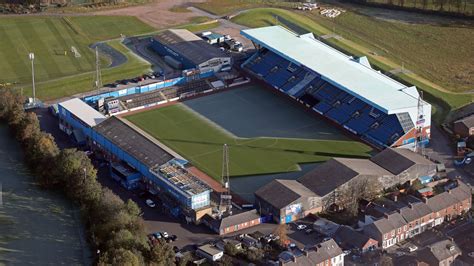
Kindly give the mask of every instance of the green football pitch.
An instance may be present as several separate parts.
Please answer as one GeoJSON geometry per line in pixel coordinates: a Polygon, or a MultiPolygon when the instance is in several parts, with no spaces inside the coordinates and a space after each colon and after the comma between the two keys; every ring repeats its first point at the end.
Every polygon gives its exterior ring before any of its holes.
{"type": "MultiPolygon", "coordinates": [[[[300,106],[295,107],[286,99],[282,99],[259,88],[250,87],[203,97],[177,104],[135,114],[125,117],[130,121],[183,156],[193,164],[214,178],[220,179],[221,172],[223,143],[229,145],[230,169],[231,176],[239,176],[265,174],[295,171],[300,169],[298,164],[305,163],[321,162],[333,157],[346,157],[365,158],[369,157],[372,149],[363,143],[349,139],[320,119],[305,112],[300,106]],[[307,127],[311,130],[316,130],[313,126],[325,127],[330,133],[327,138],[322,135],[317,135],[306,138],[294,138],[290,137],[285,121],[291,124],[296,118],[316,121],[307,127]],[[264,136],[246,137],[237,136],[233,130],[227,125],[234,124],[234,128],[251,128],[247,123],[252,123],[255,128],[263,127],[269,129],[268,134],[273,136],[273,132],[285,131],[285,137],[264,136]],[[215,111],[220,115],[218,119],[199,107],[206,106],[209,110],[227,105],[226,99],[233,99],[231,111],[227,112],[215,111]],[[275,120],[269,117],[275,109],[286,110],[293,116],[275,120]],[[265,96],[266,103],[273,101],[273,105],[258,104],[262,101],[250,101],[265,96]],[[244,119],[249,111],[254,113],[254,119],[244,119]]],[[[295,135],[304,128],[295,130],[295,135]]]]}
{"type": "MultiPolygon", "coordinates": [[[[97,41],[119,38],[121,33],[127,35],[149,32],[155,30],[134,17],[119,17],[89,16],[67,17],[27,16],[29,17],[8,17],[0,18],[0,83],[9,83],[15,86],[29,86],[31,79],[31,64],[28,57],[29,52],[35,53],[35,75],[38,82],[53,80],[93,71],[95,67],[94,53],[88,46],[97,41]],[[76,57],[71,51],[73,46],[81,57],[76,57]]],[[[104,67],[108,64],[106,58],[102,58],[102,66],[104,67]]],[[[46,87],[39,84],[39,89],[46,87]]]]}

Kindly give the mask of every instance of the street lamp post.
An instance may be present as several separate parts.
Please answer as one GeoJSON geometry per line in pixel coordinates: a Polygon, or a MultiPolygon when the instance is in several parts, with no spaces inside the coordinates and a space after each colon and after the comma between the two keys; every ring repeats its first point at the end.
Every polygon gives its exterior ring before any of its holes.
{"type": "Polygon", "coordinates": [[[32,72],[32,80],[33,96],[33,104],[37,103],[36,102],[35,91],[35,83],[34,66],[34,53],[30,52],[32,53],[29,53],[29,58],[31,62],[32,72]]]}

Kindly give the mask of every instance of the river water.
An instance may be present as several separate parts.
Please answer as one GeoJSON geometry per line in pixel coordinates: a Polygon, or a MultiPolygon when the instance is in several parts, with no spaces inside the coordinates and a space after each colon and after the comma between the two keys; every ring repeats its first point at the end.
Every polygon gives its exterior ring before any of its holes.
{"type": "Polygon", "coordinates": [[[22,160],[22,153],[18,144],[10,134],[6,126],[0,125],[0,222],[0,265],[51,265],[55,264],[72,265],[87,265],[91,264],[89,249],[84,239],[84,229],[81,224],[78,209],[64,197],[56,193],[41,189],[34,183],[34,179],[28,171],[22,160]]]}

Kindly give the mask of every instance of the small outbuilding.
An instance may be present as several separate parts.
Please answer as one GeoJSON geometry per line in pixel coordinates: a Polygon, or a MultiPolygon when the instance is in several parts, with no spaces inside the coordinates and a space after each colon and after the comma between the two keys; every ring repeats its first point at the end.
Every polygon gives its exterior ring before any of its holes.
{"type": "Polygon", "coordinates": [[[209,261],[214,262],[222,258],[223,254],[224,254],[223,251],[209,244],[207,244],[197,248],[196,254],[201,257],[204,258],[208,259],[209,261]]]}
{"type": "Polygon", "coordinates": [[[459,120],[455,121],[454,123],[453,130],[454,128],[454,133],[460,136],[461,137],[468,137],[472,135],[474,135],[474,114],[459,120]]]}

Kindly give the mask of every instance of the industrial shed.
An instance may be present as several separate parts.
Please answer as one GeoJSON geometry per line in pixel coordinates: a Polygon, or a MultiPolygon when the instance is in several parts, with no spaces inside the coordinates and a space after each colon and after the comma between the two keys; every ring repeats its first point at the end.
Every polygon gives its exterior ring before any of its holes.
{"type": "Polygon", "coordinates": [[[288,223],[304,217],[310,213],[316,213],[321,211],[321,199],[314,193],[296,180],[282,180],[276,179],[265,185],[255,192],[255,207],[259,210],[261,215],[271,215],[276,222],[281,223],[288,223]]]}
{"type": "Polygon", "coordinates": [[[170,29],[159,33],[151,39],[151,48],[160,55],[165,57],[165,61],[176,68],[189,69],[198,69],[202,72],[212,71],[219,72],[224,67],[230,66],[232,62],[231,57],[216,47],[213,46],[208,43],[189,31],[184,29],[170,29]]]}

